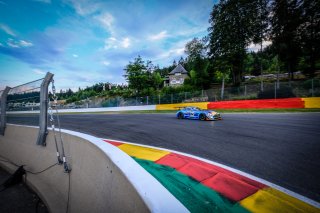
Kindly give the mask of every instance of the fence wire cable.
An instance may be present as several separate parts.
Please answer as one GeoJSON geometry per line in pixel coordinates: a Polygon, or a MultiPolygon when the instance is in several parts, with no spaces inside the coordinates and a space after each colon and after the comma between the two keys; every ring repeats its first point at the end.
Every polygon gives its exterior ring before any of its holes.
{"type": "MultiPolygon", "coordinates": [[[[55,163],[47,167],[42,170],[35,172],[28,170],[25,169],[26,172],[32,174],[36,175],[44,172],[48,170],[57,165],[59,164],[57,163],[55,163]]],[[[28,166],[26,165],[20,165],[15,163],[9,159],[3,156],[0,156],[0,158],[3,158],[1,159],[0,160],[0,161],[9,163],[17,167],[24,166],[28,166]]]]}
{"type": "MultiPolygon", "coordinates": [[[[56,116],[58,124],[58,128],[60,140],[60,142],[62,153],[62,159],[64,167],[65,172],[69,173],[71,170],[67,162],[65,154],[64,144],[62,136],[60,121],[59,114],[57,107],[57,101],[58,97],[56,95],[56,91],[54,83],[54,81],[52,78],[52,93],[53,103],[55,104],[51,105],[52,108],[52,105],[55,109],[56,116]]],[[[53,120],[54,122],[53,115],[53,111],[51,114],[53,120]]],[[[53,126],[54,128],[54,125],[53,126]]]]}
{"type": "Polygon", "coordinates": [[[49,101],[49,105],[48,112],[50,117],[49,119],[53,133],[54,137],[55,144],[56,150],[56,152],[58,164],[62,164],[62,160],[61,159],[59,150],[58,146],[56,133],[55,128],[53,114],[53,110],[51,105],[51,101],[49,101]]]}

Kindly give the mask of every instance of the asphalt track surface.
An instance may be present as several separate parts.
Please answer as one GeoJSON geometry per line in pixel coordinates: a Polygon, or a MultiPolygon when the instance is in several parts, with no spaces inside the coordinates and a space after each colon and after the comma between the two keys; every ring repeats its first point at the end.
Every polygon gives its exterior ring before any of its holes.
{"type": "MultiPolygon", "coordinates": [[[[86,114],[60,115],[61,128],[87,133],[99,137],[120,140],[170,149],[191,154],[227,165],[264,179],[319,202],[320,202],[320,113],[253,113],[251,114],[222,114],[223,121],[212,121],[182,120],[176,119],[174,114],[86,114]]],[[[31,125],[38,125],[38,117],[34,115],[8,115],[8,123],[31,125]]]]}

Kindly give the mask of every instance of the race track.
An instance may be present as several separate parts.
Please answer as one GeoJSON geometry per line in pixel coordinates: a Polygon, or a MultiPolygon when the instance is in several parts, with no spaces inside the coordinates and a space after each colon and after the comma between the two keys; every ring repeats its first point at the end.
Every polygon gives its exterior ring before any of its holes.
{"type": "MultiPolygon", "coordinates": [[[[173,114],[86,114],[64,115],[60,116],[62,128],[83,132],[99,137],[120,140],[166,148],[191,154],[224,164],[251,174],[286,188],[316,201],[320,202],[320,113],[261,113],[254,113],[250,114],[222,114],[224,121],[210,121],[180,120],[176,119],[173,114]]],[[[8,123],[38,125],[38,117],[34,115],[8,115],[8,123]]]]}

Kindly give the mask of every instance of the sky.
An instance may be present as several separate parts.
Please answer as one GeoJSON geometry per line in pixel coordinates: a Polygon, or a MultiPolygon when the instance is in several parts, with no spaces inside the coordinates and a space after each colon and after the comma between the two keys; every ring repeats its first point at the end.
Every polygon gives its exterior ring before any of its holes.
{"type": "Polygon", "coordinates": [[[109,82],[115,84],[121,84],[126,83],[124,76],[124,69],[127,64],[139,55],[145,60],[150,60],[161,67],[171,65],[173,61],[185,57],[184,48],[186,43],[196,37],[201,38],[208,35],[209,19],[215,0],[0,0],[0,90],[7,86],[12,87],[44,77],[47,71],[53,73],[57,90],[70,88],[75,90],[101,82],[109,82]]]}

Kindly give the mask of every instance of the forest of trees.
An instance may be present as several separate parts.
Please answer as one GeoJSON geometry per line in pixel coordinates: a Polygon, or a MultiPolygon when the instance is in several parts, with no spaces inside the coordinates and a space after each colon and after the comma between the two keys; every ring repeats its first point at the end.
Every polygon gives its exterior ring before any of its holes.
{"type": "Polygon", "coordinates": [[[177,91],[186,91],[211,88],[211,84],[225,82],[237,86],[241,85],[244,75],[257,75],[280,72],[287,73],[290,79],[294,80],[293,72],[300,71],[309,78],[313,78],[320,67],[320,1],[316,0],[220,0],[213,8],[209,18],[210,26],[208,30],[208,35],[203,38],[195,38],[188,42],[185,47],[186,58],[181,57],[179,61],[175,61],[169,66],[161,68],[148,60],[144,61],[141,56],[138,56],[124,68],[128,86],[118,86],[107,83],[100,83],[74,93],[70,89],[60,93],[59,99],[66,99],[70,102],[84,99],[91,96],[99,95],[111,97],[116,95],[125,97],[151,95],[177,91]],[[163,87],[163,80],[180,62],[189,73],[189,77],[181,88],[163,87]],[[259,46],[258,51],[249,51],[252,45],[259,46]],[[270,45],[265,46],[266,42],[270,45]]]}
{"type": "MultiPolygon", "coordinates": [[[[239,86],[243,80],[243,75],[259,75],[263,73],[274,73],[279,69],[283,72],[289,73],[290,79],[293,80],[293,73],[297,71],[302,71],[307,77],[314,77],[316,71],[320,66],[320,1],[312,0],[239,0],[221,0],[213,8],[209,21],[211,26],[208,30],[208,35],[203,38],[195,38],[186,44],[185,51],[187,55],[186,59],[181,58],[178,63],[180,63],[189,71],[190,79],[184,83],[202,89],[208,89],[211,83],[218,82],[223,78],[230,79],[234,86],[239,86]],[[261,46],[257,52],[250,52],[249,45],[261,46]],[[264,47],[263,43],[269,43],[268,47],[264,47]]],[[[163,78],[173,69],[177,62],[174,61],[173,65],[161,69],[157,66],[153,66],[151,60],[144,64],[140,56],[126,67],[127,78],[130,88],[135,89],[140,92],[149,88],[156,89],[161,85],[159,75],[163,78]]]]}

